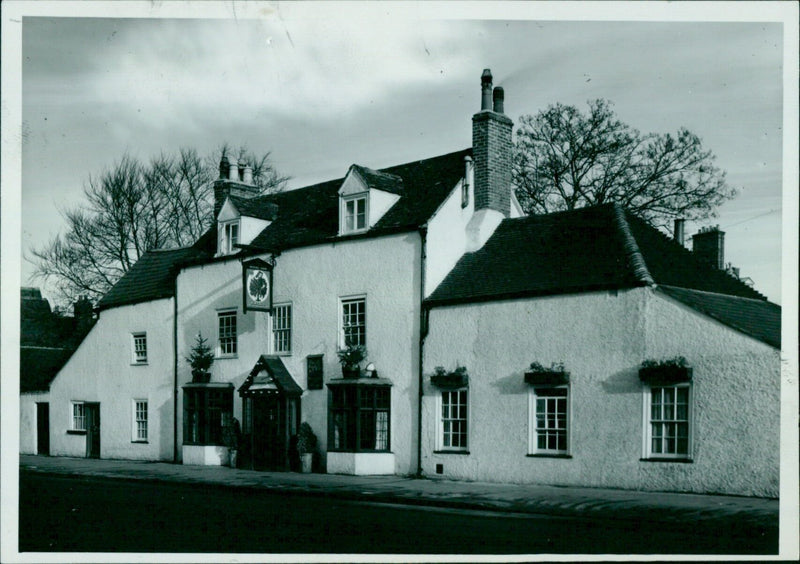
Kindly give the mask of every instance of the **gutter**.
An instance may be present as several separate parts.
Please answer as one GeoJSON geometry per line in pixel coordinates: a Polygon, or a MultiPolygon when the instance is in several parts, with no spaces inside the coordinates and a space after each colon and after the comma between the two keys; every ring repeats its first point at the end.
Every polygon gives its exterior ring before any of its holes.
{"type": "Polygon", "coordinates": [[[420,300],[419,304],[420,308],[419,331],[418,358],[418,388],[417,441],[417,476],[422,477],[422,465],[421,461],[422,447],[421,443],[422,437],[422,413],[423,391],[423,355],[425,338],[427,334],[426,311],[424,302],[425,298],[426,243],[427,235],[427,223],[419,228],[419,232],[421,240],[420,275],[420,300]]]}
{"type": "Polygon", "coordinates": [[[180,271],[174,276],[173,315],[173,463],[178,464],[178,440],[177,426],[178,414],[178,324],[177,320],[178,314],[178,278],[180,271]]]}

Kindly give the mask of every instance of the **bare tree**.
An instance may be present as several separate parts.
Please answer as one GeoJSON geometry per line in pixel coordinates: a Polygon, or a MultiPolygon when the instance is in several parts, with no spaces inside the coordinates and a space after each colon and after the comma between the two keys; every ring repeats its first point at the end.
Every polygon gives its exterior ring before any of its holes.
{"type": "Polygon", "coordinates": [[[618,202],[654,225],[665,227],[673,218],[704,219],[713,216],[716,208],[725,201],[735,196],[736,191],[727,185],[724,172],[714,166],[715,155],[704,148],[699,137],[682,127],[676,134],[641,134],[617,118],[608,101],[600,99],[589,102],[588,115],[573,106],[556,104],[533,116],[522,116],[516,134],[513,173],[518,199],[528,213],[545,213],[613,202],[618,202]]]}
{"type": "MultiPolygon", "coordinates": [[[[90,176],[84,186],[85,204],[63,212],[67,229],[45,245],[31,251],[35,278],[52,282],[58,294],[57,303],[70,304],[83,294],[96,303],[146,251],[153,249],[182,247],[194,243],[213,223],[213,183],[217,176],[220,157],[233,151],[228,145],[224,145],[212,155],[202,159],[194,149],[182,148],[175,154],[160,153],[146,165],[126,154],[109,169],[96,176],[90,176]]],[[[281,191],[289,178],[279,174],[271,163],[269,153],[257,155],[242,147],[235,150],[240,160],[249,163],[253,170],[253,181],[262,194],[281,191]]]]}

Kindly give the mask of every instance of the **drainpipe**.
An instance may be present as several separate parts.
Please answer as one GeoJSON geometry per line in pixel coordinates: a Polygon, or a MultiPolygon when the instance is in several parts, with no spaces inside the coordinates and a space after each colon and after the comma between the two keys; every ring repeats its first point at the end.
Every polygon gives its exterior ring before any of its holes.
{"type": "Polygon", "coordinates": [[[178,313],[178,272],[175,276],[174,283],[173,312],[173,463],[178,463],[178,440],[177,442],[178,418],[178,325],[177,321],[178,313]]]}
{"type": "Polygon", "coordinates": [[[424,342],[427,331],[426,316],[423,302],[425,297],[426,244],[427,232],[427,225],[423,225],[419,229],[421,241],[420,280],[420,304],[418,363],[418,406],[417,429],[417,476],[422,477],[422,465],[421,460],[422,448],[421,444],[422,436],[422,413],[423,391],[423,356],[424,342]]]}

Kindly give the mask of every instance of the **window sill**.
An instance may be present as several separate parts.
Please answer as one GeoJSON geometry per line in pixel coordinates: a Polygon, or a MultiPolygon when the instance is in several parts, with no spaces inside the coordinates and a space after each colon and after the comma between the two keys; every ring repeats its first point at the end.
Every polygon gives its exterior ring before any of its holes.
{"type": "Polygon", "coordinates": [[[693,463],[693,460],[689,458],[665,458],[652,457],[648,458],[641,458],[640,461],[643,462],[651,462],[680,463],[689,463],[689,464],[693,463]]]}
{"type": "Polygon", "coordinates": [[[458,455],[468,455],[471,453],[467,450],[436,450],[435,449],[434,454],[442,454],[451,455],[449,454],[458,455]]]}
{"type": "Polygon", "coordinates": [[[84,430],[81,430],[69,429],[65,432],[68,434],[79,435],[86,435],[88,431],[84,430]]]}
{"type": "Polygon", "coordinates": [[[149,444],[149,441],[147,440],[132,440],[131,443],[136,444],[149,444]]]}
{"type": "Polygon", "coordinates": [[[129,364],[132,366],[147,366],[148,364],[148,362],[133,362],[129,364]]]}
{"type": "Polygon", "coordinates": [[[214,357],[216,361],[217,360],[236,359],[238,359],[238,354],[229,354],[225,355],[218,355],[214,357]]]}
{"type": "Polygon", "coordinates": [[[362,449],[358,450],[338,449],[330,449],[326,452],[344,453],[355,454],[391,454],[394,452],[390,450],[376,450],[362,449]]]}
{"type": "Polygon", "coordinates": [[[526,455],[526,457],[533,458],[545,458],[566,459],[573,459],[572,455],[564,453],[531,453],[526,455]]]}

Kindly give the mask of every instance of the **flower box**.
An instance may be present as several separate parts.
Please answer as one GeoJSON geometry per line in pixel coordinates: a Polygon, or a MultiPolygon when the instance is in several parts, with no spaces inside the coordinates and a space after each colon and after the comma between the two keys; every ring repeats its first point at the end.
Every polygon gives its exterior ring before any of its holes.
{"type": "Polygon", "coordinates": [[[459,367],[455,370],[450,372],[445,371],[443,367],[437,367],[434,374],[431,377],[431,382],[434,386],[445,389],[449,389],[462,388],[468,386],[468,375],[465,367],[459,367]]]}
{"type": "Polygon", "coordinates": [[[526,371],[524,374],[525,383],[533,385],[563,385],[569,383],[569,372],[548,370],[546,371],[526,371]]]}
{"type": "Polygon", "coordinates": [[[693,371],[692,367],[684,366],[660,366],[658,367],[648,367],[639,369],[639,377],[641,381],[651,384],[673,384],[692,381],[693,371]]]}

